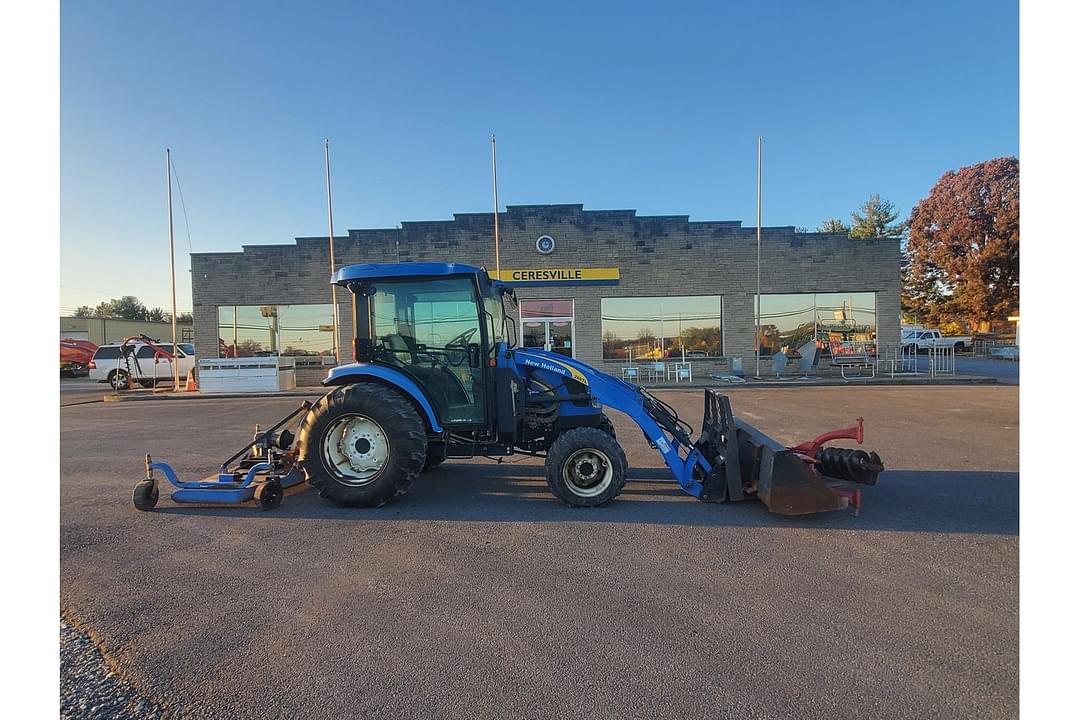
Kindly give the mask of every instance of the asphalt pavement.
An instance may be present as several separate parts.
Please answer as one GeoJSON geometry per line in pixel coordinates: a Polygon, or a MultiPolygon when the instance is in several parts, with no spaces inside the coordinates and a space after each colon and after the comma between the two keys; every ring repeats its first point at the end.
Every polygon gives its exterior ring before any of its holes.
{"type": "MultiPolygon", "coordinates": [[[[612,416],[630,462],[632,482],[610,507],[567,509],[550,497],[537,459],[453,461],[423,476],[408,496],[375,511],[331,507],[308,490],[288,495],[279,509],[178,507],[164,493],[155,513],[137,513],[129,500],[146,452],[173,464],[184,478],[204,477],[249,436],[256,422],[267,424],[296,406],[296,398],[76,404],[61,409],[61,606],[64,616],[96,641],[123,680],[155,707],[182,717],[736,718],[1016,717],[1018,705],[1018,387],[738,388],[731,392],[735,412],[786,444],[866,418],[866,447],[880,451],[889,470],[866,492],[861,517],[842,512],[806,518],[774,517],[756,502],[710,506],[683,495],[635,427],[617,413],[612,416]]],[[[701,419],[701,390],[661,394],[697,427],[701,419]]]]}
{"type": "Polygon", "coordinates": [[[59,383],[60,406],[78,404],[97,401],[101,401],[104,395],[113,391],[107,383],[100,383],[86,377],[74,378],[61,379],[59,383]]]}

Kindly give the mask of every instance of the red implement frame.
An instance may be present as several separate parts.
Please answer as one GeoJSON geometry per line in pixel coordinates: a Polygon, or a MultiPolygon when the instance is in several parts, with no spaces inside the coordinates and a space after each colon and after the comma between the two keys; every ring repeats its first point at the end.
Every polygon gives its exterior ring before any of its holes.
{"type": "Polygon", "coordinates": [[[140,342],[148,346],[153,350],[155,361],[160,357],[164,358],[168,361],[174,361],[174,354],[170,353],[157,345],[157,341],[154,340],[145,335],[138,335],[125,337],[120,344],[123,347],[133,343],[140,342]]]}
{"type": "MultiPolygon", "coordinates": [[[[126,357],[125,348],[129,348],[136,343],[141,343],[151,348],[154,354],[154,361],[155,367],[162,358],[167,362],[175,362],[175,356],[157,345],[157,341],[143,334],[133,336],[124,337],[120,344],[122,355],[126,357]]],[[[139,368],[139,362],[133,351],[131,353],[131,360],[134,360],[136,368],[139,368]]],[[[129,363],[128,367],[129,373],[131,368],[129,363]]],[[[156,378],[156,366],[155,368],[155,380],[156,378]]]]}
{"type": "MultiPolygon", "coordinates": [[[[828,441],[842,439],[853,439],[861,446],[864,438],[863,417],[858,417],[855,425],[853,426],[820,434],[812,440],[789,448],[806,462],[812,465],[816,462],[815,457],[819,449],[828,441]]],[[[838,487],[830,483],[829,486],[833,493],[840,497],[847,498],[849,507],[853,510],[853,514],[858,516],[861,508],[861,488],[856,488],[851,490],[838,487]]]]}
{"type": "Polygon", "coordinates": [[[792,447],[792,451],[811,458],[815,456],[819,448],[829,441],[840,439],[854,439],[859,444],[863,444],[863,418],[858,416],[856,425],[851,427],[824,433],[805,443],[792,447]]]}

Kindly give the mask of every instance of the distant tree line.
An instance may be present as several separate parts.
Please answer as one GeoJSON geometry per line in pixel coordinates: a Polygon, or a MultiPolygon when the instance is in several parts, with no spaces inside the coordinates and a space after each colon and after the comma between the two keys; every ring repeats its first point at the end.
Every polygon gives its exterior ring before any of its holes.
{"type": "MultiPolygon", "coordinates": [[[[149,308],[136,297],[129,295],[99,303],[94,309],[84,304],[75,310],[74,317],[83,318],[96,318],[119,319],[154,322],[171,322],[171,314],[159,307],[149,308]]],[[[191,323],[193,319],[190,311],[177,314],[177,321],[191,323]]]]}
{"type": "Polygon", "coordinates": [[[1002,157],[945,173],[915,207],[907,219],[898,223],[899,213],[893,204],[875,193],[852,214],[851,226],[839,218],[826,219],[819,227],[818,232],[845,233],[854,238],[898,238],[901,242],[901,302],[904,313],[940,327],[965,325],[974,330],[988,329],[992,321],[1001,320],[1019,308],[1019,163],[1016,157],[1002,157]]]}

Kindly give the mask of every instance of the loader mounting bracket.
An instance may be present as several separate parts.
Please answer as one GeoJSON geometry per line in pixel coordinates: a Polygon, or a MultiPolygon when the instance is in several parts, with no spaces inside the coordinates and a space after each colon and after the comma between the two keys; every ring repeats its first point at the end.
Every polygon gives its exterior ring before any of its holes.
{"type": "Polygon", "coordinates": [[[738,433],[729,398],[719,392],[711,391],[706,393],[702,432],[699,444],[704,444],[702,451],[713,467],[704,480],[701,500],[708,502],[738,501],[746,498],[740,465],[738,433]]]}

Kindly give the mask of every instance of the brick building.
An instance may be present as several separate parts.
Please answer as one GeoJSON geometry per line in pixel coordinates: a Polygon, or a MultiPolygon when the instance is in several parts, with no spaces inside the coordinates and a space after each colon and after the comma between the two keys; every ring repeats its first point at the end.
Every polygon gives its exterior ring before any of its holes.
{"type": "MultiPolygon", "coordinates": [[[[752,362],[755,346],[756,230],[737,221],[690,221],[689,216],[638,216],[634,210],[587,211],[577,204],[512,206],[499,215],[501,277],[515,285],[520,303],[516,327],[521,344],[546,347],[613,371],[625,363],[687,358],[707,370],[729,366],[730,357],[752,362]]],[[[192,254],[192,281],[197,355],[280,353],[298,355],[309,369],[300,382],[311,381],[325,372],[321,365],[333,363],[327,238],[300,237],[291,245],[246,245],[241,252],[192,254]]],[[[899,240],[893,239],[853,240],[842,234],[797,233],[793,227],[764,227],[761,242],[762,354],[797,346],[815,336],[826,353],[838,343],[872,343],[899,338],[899,240]]],[[[352,230],[334,240],[337,266],[366,262],[455,261],[495,268],[492,213],[454,214],[454,220],[403,222],[399,229],[352,230]]],[[[348,292],[339,292],[341,335],[347,349],[352,332],[348,292]]]]}

